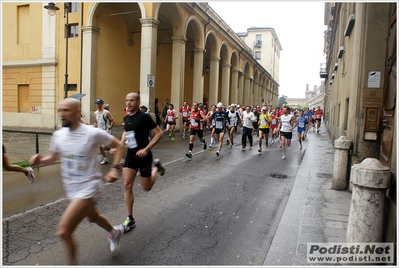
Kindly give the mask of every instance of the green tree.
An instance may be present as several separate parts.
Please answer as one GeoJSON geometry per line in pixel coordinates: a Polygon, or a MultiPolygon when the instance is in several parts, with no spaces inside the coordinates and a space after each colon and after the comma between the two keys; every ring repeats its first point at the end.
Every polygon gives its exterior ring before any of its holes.
{"type": "Polygon", "coordinates": [[[280,97],[279,96],[278,102],[278,106],[280,106],[281,108],[282,104],[287,104],[287,100],[286,102],[287,96],[283,95],[280,97]]]}

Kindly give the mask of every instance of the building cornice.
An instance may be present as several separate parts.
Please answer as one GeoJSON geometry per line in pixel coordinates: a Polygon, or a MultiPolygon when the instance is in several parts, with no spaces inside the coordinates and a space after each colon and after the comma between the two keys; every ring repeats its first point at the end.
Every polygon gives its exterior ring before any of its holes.
{"type": "Polygon", "coordinates": [[[56,58],[50,58],[46,59],[27,60],[9,61],[3,61],[2,63],[2,67],[4,68],[8,68],[27,67],[48,66],[53,66],[57,65],[58,61],[56,58]]]}

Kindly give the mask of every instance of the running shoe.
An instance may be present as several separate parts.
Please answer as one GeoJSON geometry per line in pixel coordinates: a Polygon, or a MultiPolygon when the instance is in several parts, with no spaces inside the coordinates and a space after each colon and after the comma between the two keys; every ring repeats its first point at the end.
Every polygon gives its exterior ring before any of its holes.
{"type": "Polygon", "coordinates": [[[233,144],[230,144],[230,148],[234,147],[233,146],[233,144]]]}
{"type": "Polygon", "coordinates": [[[185,134],[182,134],[182,138],[185,139],[185,134]]]}
{"type": "Polygon", "coordinates": [[[228,146],[230,143],[230,141],[229,140],[226,141],[227,143],[228,146]]]}
{"type": "Polygon", "coordinates": [[[186,155],[188,158],[192,158],[192,152],[190,151],[186,153],[186,155]]]}
{"type": "Polygon", "coordinates": [[[124,231],[124,229],[123,227],[119,225],[120,226],[114,226],[115,233],[114,236],[108,235],[108,239],[110,243],[110,249],[112,253],[116,252],[121,246],[121,242],[120,241],[124,231]]]}
{"type": "Polygon", "coordinates": [[[258,151],[259,153],[262,152],[262,148],[259,148],[258,151]]]}
{"type": "Polygon", "coordinates": [[[272,144],[274,144],[275,140],[273,138],[272,140],[272,144]]]}
{"type": "Polygon", "coordinates": [[[154,159],[154,164],[157,169],[158,167],[158,172],[162,177],[165,173],[165,169],[161,164],[161,162],[159,158],[155,158],[157,159],[154,159]]]}
{"type": "Polygon", "coordinates": [[[175,140],[175,138],[172,138],[171,141],[174,142],[175,140]]]}
{"type": "Polygon", "coordinates": [[[170,139],[172,135],[170,132],[168,136],[170,139]]]}
{"type": "Polygon", "coordinates": [[[216,155],[219,156],[219,151],[218,152],[217,150],[216,155]]]}
{"type": "Polygon", "coordinates": [[[106,156],[100,164],[101,165],[109,164],[108,163],[108,158],[107,160],[106,156]]]}
{"type": "Polygon", "coordinates": [[[243,146],[242,145],[242,150],[245,150],[247,148],[243,146]]]}
{"type": "Polygon", "coordinates": [[[286,159],[286,156],[284,155],[283,154],[282,159],[286,159]]]}
{"type": "Polygon", "coordinates": [[[29,183],[33,184],[31,183],[33,183],[35,179],[35,174],[34,176],[33,169],[30,167],[25,168],[27,169],[27,173],[26,175],[29,181],[29,183]]]}
{"type": "Polygon", "coordinates": [[[211,145],[210,143],[209,148],[212,149],[212,144],[211,145]]]}
{"type": "Polygon", "coordinates": [[[205,140],[203,147],[203,150],[206,150],[207,148],[207,144],[205,140]]]}
{"type": "Polygon", "coordinates": [[[125,233],[132,229],[136,227],[134,218],[130,219],[128,216],[123,223],[122,226],[125,233]]]}

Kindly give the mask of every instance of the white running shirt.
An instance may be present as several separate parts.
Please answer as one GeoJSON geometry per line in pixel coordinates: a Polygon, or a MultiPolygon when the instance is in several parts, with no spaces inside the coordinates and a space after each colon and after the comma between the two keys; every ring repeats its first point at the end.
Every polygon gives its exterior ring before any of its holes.
{"type": "Polygon", "coordinates": [[[291,122],[291,119],[292,115],[288,114],[290,115],[281,115],[280,117],[281,123],[281,127],[280,131],[285,132],[292,132],[292,126],[290,120],[291,122]]]}
{"type": "Polygon", "coordinates": [[[64,188],[68,198],[71,199],[78,197],[85,198],[90,198],[95,194],[101,184],[103,175],[101,171],[101,166],[99,163],[103,157],[98,152],[98,148],[100,144],[110,145],[114,138],[105,131],[93,127],[89,125],[81,124],[78,128],[72,131],[67,126],[53,133],[50,144],[50,151],[58,153],[61,159],[61,171],[64,188]]]}

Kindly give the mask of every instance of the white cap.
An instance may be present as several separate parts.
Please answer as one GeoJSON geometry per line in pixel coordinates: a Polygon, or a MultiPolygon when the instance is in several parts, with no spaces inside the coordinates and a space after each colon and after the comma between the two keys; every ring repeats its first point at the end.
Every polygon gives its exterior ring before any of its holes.
{"type": "Polygon", "coordinates": [[[220,102],[217,104],[217,108],[222,108],[223,106],[222,102],[220,102]]]}
{"type": "Polygon", "coordinates": [[[236,106],[233,102],[230,106],[236,106]]]}

